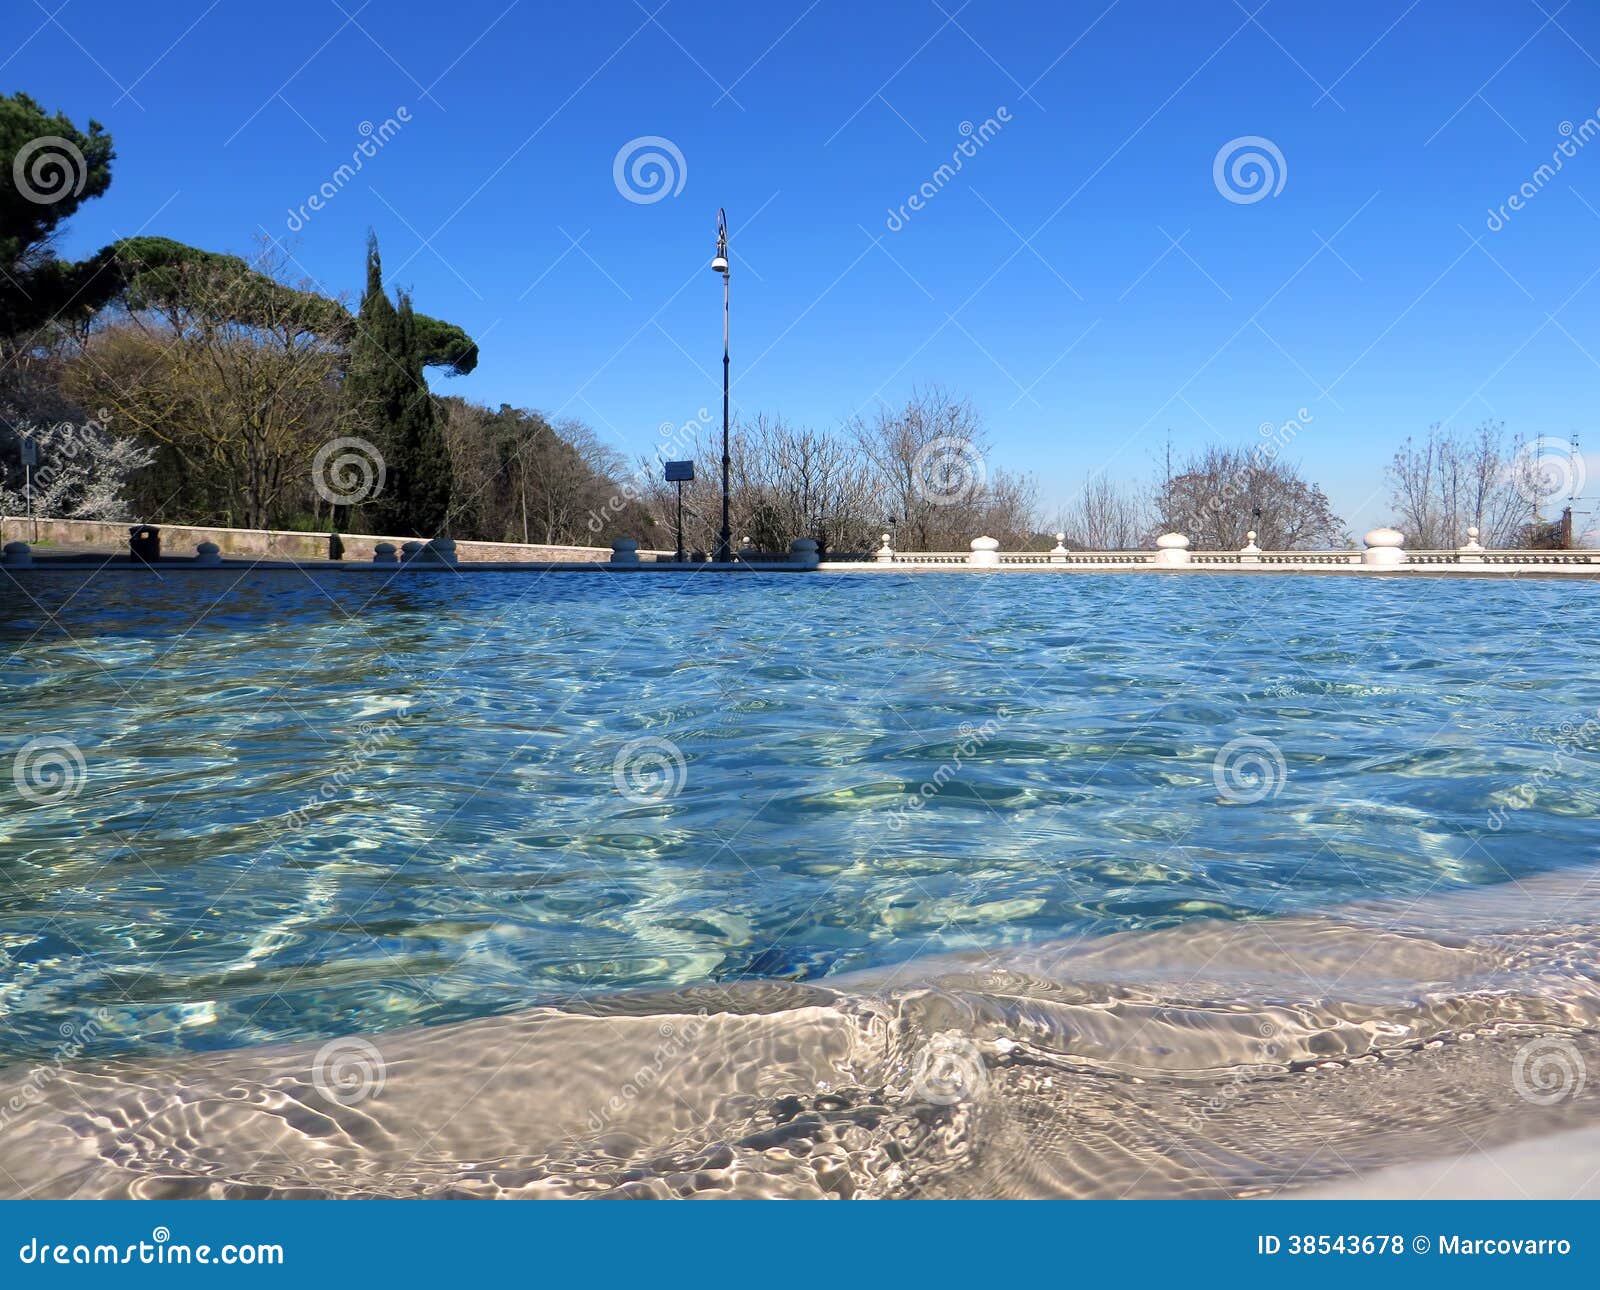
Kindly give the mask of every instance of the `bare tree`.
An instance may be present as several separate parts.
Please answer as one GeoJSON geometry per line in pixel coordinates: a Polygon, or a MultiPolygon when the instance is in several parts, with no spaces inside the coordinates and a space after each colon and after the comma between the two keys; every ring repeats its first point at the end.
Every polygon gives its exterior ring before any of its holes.
{"type": "Polygon", "coordinates": [[[826,550],[861,549],[876,536],[881,510],[854,445],[837,435],[791,425],[781,418],[761,414],[739,428],[736,479],[740,533],[762,549],[782,550],[797,536],[812,536],[826,550]]]}
{"type": "Polygon", "coordinates": [[[984,532],[1011,545],[1028,538],[1034,530],[1035,486],[1032,479],[990,467],[987,435],[981,419],[968,400],[956,398],[937,385],[914,390],[902,409],[881,408],[870,422],[858,418],[846,429],[857,444],[885,517],[897,520],[896,541],[907,550],[961,549],[984,532]]]}
{"type": "Polygon", "coordinates": [[[1060,516],[1059,525],[1069,545],[1077,549],[1106,551],[1136,549],[1144,544],[1150,527],[1149,510],[1146,499],[1137,491],[1119,486],[1104,475],[1095,475],[1086,481],[1081,491],[1060,516]]]}
{"type": "Polygon", "coordinates": [[[1523,468],[1501,422],[1484,422],[1470,432],[1449,432],[1436,423],[1420,443],[1409,438],[1396,453],[1387,471],[1396,527],[1406,534],[1408,546],[1418,549],[1450,549],[1466,542],[1468,526],[1477,526],[1483,546],[1504,548],[1519,544],[1534,514],[1526,481],[1518,477],[1523,468]]]}
{"type": "Polygon", "coordinates": [[[566,419],[554,427],[540,413],[503,404],[496,411],[457,397],[442,398],[443,425],[453,470],[451,527],[454,531],[492,541],[591,544],[629,535],[655,546],[654,535],[640,530],[649,528],[622,459],[581,422],[566,419]]]}
{"type": "Polygon", "coordinates": [[[1286,550],[1348,545],[1349,538],[1321,488],[1303,479],[1295,466],[1279,460],[1268,444],[1247,448],[1210,447],[1185,461],[1172,476],[1157,483],[1151,506],[1158,529],[1186,533],[1196,550],[1240,550],[1250,529],[1256,531],[1258,545],[1265,549],[1286,550]]]}

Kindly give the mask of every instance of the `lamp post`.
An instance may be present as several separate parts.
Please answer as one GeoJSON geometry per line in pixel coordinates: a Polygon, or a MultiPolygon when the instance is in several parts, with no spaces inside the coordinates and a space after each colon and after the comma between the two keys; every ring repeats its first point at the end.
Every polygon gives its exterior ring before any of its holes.
{"type": "Polygon", "coordinates": [[[724,291],[723,419],[722,448],[722,502],[721,523],[716,560],[725,563],[731,560],[730,490],[729,391],[729,279],[728,238],[725,211],[719,207],[717,252],[711,264],[711,269],[722,276],[724,291]]]}

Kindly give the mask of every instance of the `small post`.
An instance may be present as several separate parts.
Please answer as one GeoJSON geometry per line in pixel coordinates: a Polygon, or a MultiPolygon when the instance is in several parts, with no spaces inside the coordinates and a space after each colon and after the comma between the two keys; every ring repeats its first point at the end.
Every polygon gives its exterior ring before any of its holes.
{"type": "Polygon", "coordinates": [[[620,538],[613,541],[611,545],[612,552],[609,563],[615,566],[638,566],[640,562],[637,550],[638,544],[636,540],[629,538],[620,538]]]}
{"type": "Polygon", "coordinates": [[[1485,549],[1478,541],[1480,530],[1475,526],[1469,526],[1467,531],[1468,537],[1468,542],[1458,549],[1458,562],[1463,563],[1483,563],[1485,549]]]}
{"type": "Polygon", "coordinates": [[[30,434],[23,434],[21,441],[21,458],[25,473],[25,490],[31,537],[33,541],[38,542],[38,525],[35,510],[32,483],[33,470],[37,465],[38,441],[30,434]]]}
{"type": "Polygon", "coordinates": [[[1251,529],[1247,534],[1247,543],[1240,551],[1240,563],[1259,564],[1262,551],[1256,544],[1257,532],[1251,529]]]}
{"type": "Polygon", "coordinates": [[[398,563],[395,546],[391,543],[382,542],[375,545],[372,563],[390,565],[398,563]]]}
{"type": "Polygon", "coordinates": [[[982,568],[997,568],[1000,563],[998,551],[1000,542],[992,537],[982,536],[971,540],[970,551],[967,562],[969,567],[982,568]]]}
{"type": "Polygon", "coordinates": [[[1406,564],[1410,560],[1403,548],[1404,535],[1391,527],[1379,527],[1366,533],[1363,539],[1366,549],[1362,555],[1362,564],[1371,567],[1392,567],[1406,564]]]}
{"type": "Polygon", "coordinates": [[[1154,565],[1165,567],[1174,567],[1185,566],[1190,563],[1189,540],[1187,536],[1179,533],[1170,532],[1158,537],[1156,544],[1158,549],[1153,560],[1154,565]]]}
{"type": "Polygon", "coordinates": [[[198,567],[221,567],[220,547],[215,543],[207,541],[197,544],[195,562],[198,567]]]}
{"type": "Polygon", "coordinates": [[[453,567],[458,563],[455,540],[447,537],[438,537],[425,544],[419,557],[423,562],[441,564],[453,567]]]}
{"type": "Polygon", "coordinates": [[[890,533],[881,534],[882,544],[876,553],[876,562],[892,564],[895,557],[895,553],[890,544],[890,533]]]}
{"type": "Polygon", "coordinates": [[[401,564],[409,564],[418,557],[424,546],[422,542],[413,540],[402,544],[400,558],[401,564]]]}
{"type": "Polygon", "coordinates": [[[790,547],[790,562],[808,570],[816,569],[821,564],[817,540],[808,538],[797,538],[792,541],[790,547]]]}
{"type": "Polygon", "coordinates": [[[4,545],[3,552],[0,552],[0,562],[6,567],[14,568],[21,567],[31,567],[33,563],[31,549],[28,543],[21,541],[14,541],[4,545]]]}
{"type": "Polygon", "coordinates": [[[1065,536],[1064,532],[1058,532],[1055,536],[1057,545],[1049,552],[1049,563],[1054,564],[1068,564],[1068,551],[1064,544],[1065,536]]]}
{"type": "Polygon", "coordinates": [[[149,525],[135,525],[130,528],[129,549],[132,558],[147,563],[152,563],[160,559],[160,532],[157,527],[149,525]]]}

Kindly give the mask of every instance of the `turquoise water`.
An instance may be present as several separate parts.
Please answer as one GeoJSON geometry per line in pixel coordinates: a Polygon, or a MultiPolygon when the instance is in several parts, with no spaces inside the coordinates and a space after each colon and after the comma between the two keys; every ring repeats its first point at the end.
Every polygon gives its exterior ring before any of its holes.
{"type": "Polygon", "coordinates": [[[41,572],[1,583],[0,1064],[53,1053],[71,1025],[89,1056],[218,1048],[456,1020],[613,990],[756,979],[812,980],[930,955],[1179,923],[1314,911],[1369,897],[1421,895],[1592,863],[1600,853],[1599,593],[1594,583],[1328,577],[921,575],[711,576],[258,574],[68,575],[41,572]]]}

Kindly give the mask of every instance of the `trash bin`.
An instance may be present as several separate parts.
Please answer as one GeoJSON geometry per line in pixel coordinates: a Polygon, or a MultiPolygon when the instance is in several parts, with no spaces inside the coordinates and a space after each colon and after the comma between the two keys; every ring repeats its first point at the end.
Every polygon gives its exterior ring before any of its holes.
{"type": "Polygon", "coordinates": [[[160,560],[160,534],[157,526],[137,525],[130,528],[129,548],[131,556],[135,559],[150,563],[160,560]]]}

